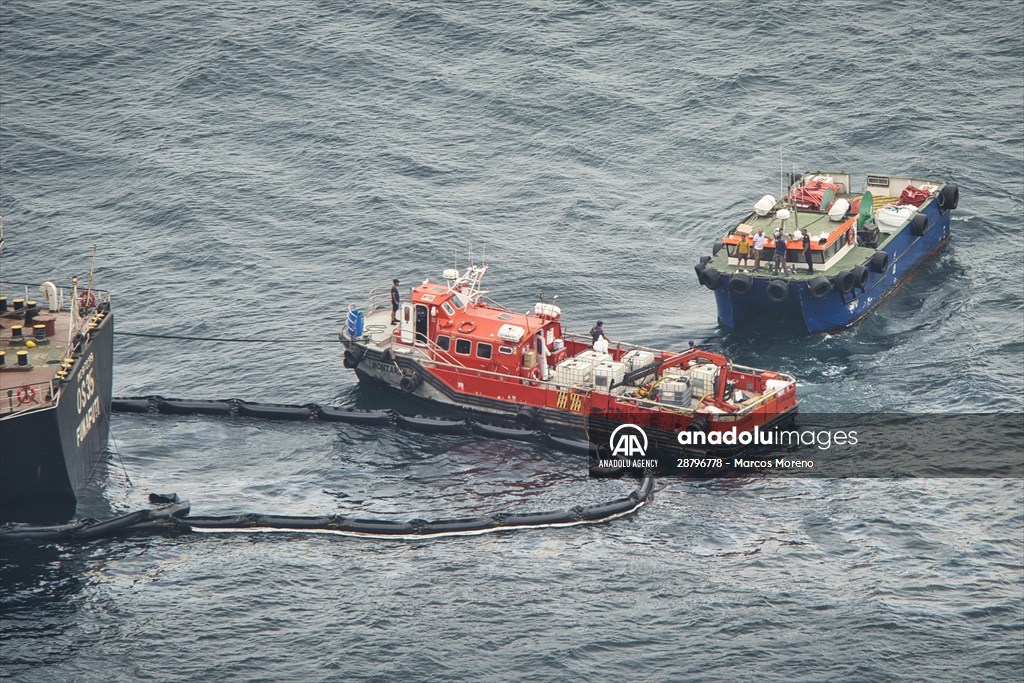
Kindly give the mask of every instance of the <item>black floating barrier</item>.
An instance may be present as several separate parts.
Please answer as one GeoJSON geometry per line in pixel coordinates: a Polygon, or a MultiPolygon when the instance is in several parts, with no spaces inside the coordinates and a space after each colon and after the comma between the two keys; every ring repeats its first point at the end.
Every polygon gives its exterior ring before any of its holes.
{"type": "Polygon", "coordinates": [[[239,415],[268,419],[281,420],[309,420],[312,416],[309,408],[305,406],[263,404],[238,401],[238,411],[239,415]]]}
{"type": "Polygon", "coordinates": [[[201,400],[179,400],[158,398],[156,401],[158,412],[166,414],[184,415],[191,414],[220,415],[230,415],[232,411],[232,404],[227,401],[201,400]]]}
{"type": "Polygon", "coordinates": [[[536,433],[532,430],[510,428],[473,422],[472,427],[473,431],[479,434],[493,438],[503,439],[526,440],[532,440],[536,438],[536,433]]]}
{"type": "Polygon", "coordinates": [[[456,420],[396,414],[389,410],[355,410],[312,403],[301,405],[262,403],[246,401],[236,398],[220,400],[198,400],[167,398],[160,396],[142,397],[116,397],[112,399],[112,411],[136,413],[156,412],[160,414],[184,415],[193,414],[227,416],[238,415],[262,419],[281,420],[321,420],[362,425],[395,426],[423,433],[444,434],[464,434],[469,431],[492,438],[542,442],[556,449],[572,453],[588,453],[591,449],[589,441],[560,437],[529,429],[513,428],[474,422],[467,420],[456,420]]]}
{"type": "Polygon", "coordinates": [[[384,425],[391,423],[391,415],[390,411],[382,410],[360,411],[361,410],[344,409],[317,404],[318,413],[320,418],[329,421],[335,421],[355,424],[376,425],[384,425]]]}
{"type": "MultiPolygon", "coordinates": [[[[100,522],[93,520],[81,520],[65,525],[43,527],[24,524],[7,524],[0,526],[0,541],[66,541],[89,540],[129,533],[139,534],[195,532],[210,533],[247,533],[270,532],[319,533],[385,539],[418,539],[462,535],[471,535],[528,528],[562,527],[603,522],[635,511],[647,502],[653,490],[654,476],[648,472],[637,488],[627,497],[590,506],[578,506],[562,511],[514,513],[502,512],[487,516],[430,521],[419,519],[404,521],[353,518],[342,515],[300,516],[256,514],[225,516],[189,516],[190,509],[187,501],[175,502],[152,509],[135,511],[100,522]]],[[[160,500],[177,498],[171,494],[156,497],[160,500]]]]}
{"type": "Polygon", "coordinates": [[[115,412],[138,413],[148,413],[151,409],[151,404],[149,398],[113,398],[111,402],[111,409],[115,412]]]}
{"type": "Polygon", "coordinates": [[[412,430],[428,433],[458,434],[465,433],[467,428],[465,421],[459,420],[449,420],[430,418],[403,416],[405,415],[396,415],[396,420],[398,425],[412,430]]]}

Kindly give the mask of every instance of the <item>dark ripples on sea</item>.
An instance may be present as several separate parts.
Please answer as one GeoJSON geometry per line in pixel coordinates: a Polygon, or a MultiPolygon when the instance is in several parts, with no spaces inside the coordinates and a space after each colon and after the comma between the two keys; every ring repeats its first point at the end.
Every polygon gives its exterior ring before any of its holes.
{"type": "MultiPolygon", "coordinates": [[[[807,412],[1000,412],[1019,417],[1024,396],[1020,229],[1024,195],[1024,16],[997,2],[867,5],[860,3],[476,3],[471,6],[394,3],[199,5],[9,1],[0,8],[0,204],[5,228],[4,277],[38,280],[88,273],[90,247],[97,244],[96,283],[113,291],[119,329],[202,336],[289,337],[291,343],[241,346],[117,338],[115,393],[381,406],[392,399],[356,386],[330,343],[347,305],[396,276],[410,283],[486,251],[493,297],[519,310],[557,294],[572,329],[581,332],[601,316],[613,337],[668,347],[695,338],[751,364],[796,373],[807,412]],[[807,338],[773,330],[727,335],[715,325],[713,296],[697,286],[692,266],[730,222],[778,184],[780,157],[786,169],[835,168],[938,176],[961,184],[952,244],[877,314],[847,333],[807,338]]],[[[1,552],[1,673],[17,680],[898,680],[1018,680],[1023,664],[1024,491],[1019,480],[752,480],[670,483],[640,515],[599,527],[412,543],[267,535],[131,539],[1,552]]],[[[139,507],[150,490],[179,492],[198,514],[358,512],[399,519],[574,505],[620,495],[627,483],[587,481],[581,461],[534,445],[330,426],[118,415],[113,420],[110,464],[79,512],[99,516],[139,507]]]]}

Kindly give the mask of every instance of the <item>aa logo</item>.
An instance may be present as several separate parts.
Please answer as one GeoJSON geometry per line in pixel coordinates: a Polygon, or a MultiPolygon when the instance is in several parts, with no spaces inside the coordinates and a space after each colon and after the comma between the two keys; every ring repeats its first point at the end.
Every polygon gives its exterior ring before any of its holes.
{"type": "Polygon", "coordinates": [[[628,458],[645,457],[648,446],[648,438],[644,430],[638,426],[629,423],[620,425],[610,434],[609,443],[612,458],[617,456],[628,458]]]}

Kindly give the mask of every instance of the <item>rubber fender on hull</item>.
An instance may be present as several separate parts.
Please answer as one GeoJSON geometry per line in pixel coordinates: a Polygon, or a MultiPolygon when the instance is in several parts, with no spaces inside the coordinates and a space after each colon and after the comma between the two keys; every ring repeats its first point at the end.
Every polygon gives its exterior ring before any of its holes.
{"type": "Polygon", "coordinates": [[[397,414],[396,419],[399,426],[405,427],[419,432],[430,433],[459,434],[466,432],[466,422],[459,420],[449,420],[398,415],[397,414]]]}
{"type": "Polygon", "coordinates": [[[347,409],[343,409],[327,406],[323,406],[318,404],[317,407],[320,417],[325,420],[358,424],[386,424],[390,422],[391,416],[390,412],[382,410],[376,411],[363,411],[347,409]]]}
{"type": "Polygon", "coordinates": [[[404,373],[400,381],[400,388],[407,393],[412,393],[422,384],[422,377],[415,371],[406,375],[404,373]]]}
{"type": "Polygon", "coordinates": [[[188,400],[158,399],[157,404],[159,413],[172,414],[182,414],[227,415],[231,413],[231,405],[226,401],[188,400]]]}
{"type": "Polygon", "coordinates": [[[817,275],[808,282],[808,290],[813,298],[820,299],[826,296],[832,289],[832,283],[823,275],[817,275]]]}
{"type": "Polygon", "coordinates": [[[705,268],[705,264],[698,264],[694,266],[697,277],[699,284],[703,284],[703,271],[705,268]]]}
{"type": "Polygon", "coordinates": [[[713,267],[709,266],[700,273],[700,277],[702,284],[712,291],[718,289],[721,284],[721,275],[718,270],[713,267]]]}
{"type": "Polygon", "coordinates": [[[919,237],[925,234],[928,229],[929,225],[927,216],[921,213],[919,213],[914,215],[911,221],[911,232],[915,237],[919,237]]]}
{"type": "Polygon", "coordinates": [[[712,251],[712,255],[715,257],[724,246],[724,242],[718,240],[713,244],[712,251]]]}
{"type": "Polygon", "coordinates": [[[526,430],[536,426],[538,419],[539,412],[537,408],[532,406],[524,406],[519,409],[515,418],[516,423],[526,430]]]}
{"type": "Polygon", "coordinates": [[[889,256],[887,252],[880,250],[874,253],[871,258],[869,264],[871,270],[876,273],[883,273],[887,268],[889,260],[889,256]]]}
{"type": "Polygon", "coordinates": [[[267,419],[290,420],[306,420],[310,419],[311,415],[309,408],[302,406],[294,406],[250,403],[243,402],[239,402],[238,406],[239,414],[247,416],[267,419]]]}
{"type": "Polygon", "coordinates": [[[753,287],[753,279],[749,274],[743,273],[736,273],[731,277],[729,285],[731,291],[736,294],[741,295],[746,294],[753,287]]]}
{"type": "Polygon", "coordinates": [[[863,290],[864,290],[868,282],[869,276],[869,269],[863,265],[857,265],[852,268],[851,273],[854,279],[855,286],[863,290]]]}
{"type": "Polygon", "coordinates": [[[482,435],[493,438],[523,440],[533,440],[535,432],[529,429],[516,429],[497,426],[474,422],[472,426],[473,431],[482,435]]]}
{"type": "Polygon", "coordinates": [[[849,293],[853,288],[856,281],[852,272],[844,270],[838,273],[835,277],[836,288],[843,294],[849,293]]]}
{"type": "Polygon", "coordinates": [[[705,255],[706,256],[702,256],[699,260],[699,264],[702,268],[707,266],[707,265],[713,257],[709,256],[705,255]]]}
{"type": "Polygon", "coordinates": [[[698,416],[689,423],[684,431],[700,433],[706,433],[710,427],[710,423],[707,417],[703,416],[698,416]]]}
{"type": "Polygon", "coordinates": [[[365,352],[363,349],[348,347],[343,354],[343,366],[348,369],[352,369],[358,366],[362,359],[365,352]]]}
{"type": "Polygon", "coordinates": [[[941,190],[938,197],[938,203],[940,208],[944,211],[950,211],[958,208],[959,196],[959,189],[957,184],[947,184],[941,190]]]}
{"type": "Polygon", "coordinates": [[[782,303],[788,298],[789,292],[789,286],[787,282],[779,279],[775,279],[768,284],[766,290],[766,294],[769,300],[775,303],[782,303]]]}

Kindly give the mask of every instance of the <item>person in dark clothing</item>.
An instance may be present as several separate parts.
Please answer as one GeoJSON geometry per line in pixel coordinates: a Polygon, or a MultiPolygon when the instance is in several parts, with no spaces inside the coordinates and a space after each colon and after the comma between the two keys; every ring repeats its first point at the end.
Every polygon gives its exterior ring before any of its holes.
{"type": "Polygon", "coordinates": [[[397,324],[398,320],[397,315],[400,304],[400,297],[398,289],[399,281],[398,279],[393,279],[393,285],[391,289],[391,301],[392,309],[391,324],[397,324]]]}
{"type": "Polygon", "coordinates": [[[811,246],[811,239],[809,233],[805,233],[802,240],[804,256],[809,272],[814,272],[813,268],[811,246]]]}
{"type": "Polygon", "coordinates": [[[593,342],[595,342],[602,336],[606,336],[603,326],[603,321],[598,320],[595,325],[590,331],[592,338],[593,342]]]}

